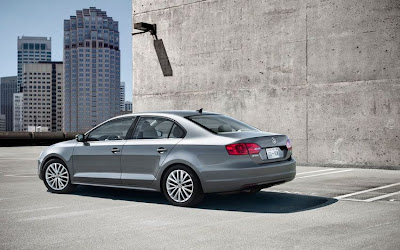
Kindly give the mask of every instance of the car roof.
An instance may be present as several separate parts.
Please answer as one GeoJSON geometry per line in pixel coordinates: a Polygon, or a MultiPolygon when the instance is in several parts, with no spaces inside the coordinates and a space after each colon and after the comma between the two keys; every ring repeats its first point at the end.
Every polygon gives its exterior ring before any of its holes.
{"type": "Polygon", "coordinates": [[[124,116],[128,116],[147,115],[174,115],[182,117],[184,117],[196,115],[201,115],[199,114],[206,115],[215,115],[220,113],[208,112],[204,111],[201,113],[195,110],[170,110],[168,111],[159,111],[145,112],[141,112],[129,114],[124,115],[124,116]]]}

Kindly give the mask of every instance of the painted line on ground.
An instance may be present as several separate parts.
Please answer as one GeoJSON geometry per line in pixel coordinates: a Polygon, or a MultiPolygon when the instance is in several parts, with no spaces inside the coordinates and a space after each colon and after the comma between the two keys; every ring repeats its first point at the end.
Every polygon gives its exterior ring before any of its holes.
{"type": "Polygon", "coordinates": [[[363,202],[365,202],[365,200],[354,199],[350,198],[345,198],[340,200],[348,201],[363,202]]]}
{"type": "Polygon", "coordinates": [[[69,218],[77,216],[83,216],[89,214],[96,214],[101,211],[105,211],[118,209],[122,209],[140,206],[147,205],[145,204],[139,203],[141,204],[134,204],[119,206],[102,208],[98,209],[86,210],[74,211],[55,214],[46,215],[42,216],[37,216],[21,219],[20,218],[19,222],[28,221],[39,221],[53,219],[58,219],[69,218]]]}
{"type": "Polygon", "coordinates": [[[36,162],[39,157],[35,158],[8,158],[0,157],[0,160],[19,160],[17,161],[23,160],[27,160],[31,161],[32,160],[36,160],[36,162]]]}
{"type": "Polygon", "coordinates": [[[35,174],[28,175],[24,174],[7,174],[9,175],[5,175],[3,176],[10,177],[17,177],[26,178],[37,177],[37,175],[35,174]]]}
{"type": "Polygon", "coordinates": [[[370,202],[386,198],[392,196],[399,194],[400,194],[400,191],[396,191],[398,192],[395,192],[379,196],[375,197],[365,200],[366,202],[370,202]]]}
{"type": "Polygon", "coordinates": [[[346,169],[348,170],[334,171],[336,172],[322,173],[313,175],[303,176],[295,178],[295,179],[299,179],[313,177],[325,175],[334,174],[346,172],[352,171],[352,169],[346,169]]]}
{"type": "Polygon", "coordinates": [[[327,171],[336,170],[333,168],[329,169],[327,169],[312,171],[310,171],[298,173],[295,175],[301,175],[306,174],[319,172],[323,172],[327,171]]]}
{"type": "Polygon", "coordinates": [[[17,211],[9,213],[7,214],[12,214],[25,213],[34,212],[46,210],[56,209],[63,208],[63,206],[58,206],[54,207],[48,207],[33,209],[27,210],[17,211]]]}
{"type": "Polygon", "coordinates": [[[349,197],[356,195],[365,193],[377,190],[386,188],[395,186],[400,185],[400,181],[399,183],[396,183],[383,186],[378,187],[365,190],[355,192],[348,194],[343,195],[335,197],[333,198],[337,199],[341,199],[349,197]]]}
{"type": "Polygon", "coordinates": [[[4,200],[15,199],[24,198],[29,197],[31,196],[18,196],[16,197],[12,197],[0,198],[0,201],[4,200]]]}
{"type": "Polygon", "coordinates": [[[369,229],[379,227],[385,226],[393,224],[396,224],[393,222],[385,222],[387,223],[383,223],[370,226],[363,228],[364,229],[369,229]]]}

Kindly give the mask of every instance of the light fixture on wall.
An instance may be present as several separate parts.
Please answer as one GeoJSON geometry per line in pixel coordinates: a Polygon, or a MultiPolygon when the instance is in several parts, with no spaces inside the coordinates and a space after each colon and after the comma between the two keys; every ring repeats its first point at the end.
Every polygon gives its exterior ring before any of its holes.
{"type": "Polygon", "coordinates": [[[134,23],[134,29],[142,31],[140,32],[132,33],[132,36],[149,32],[153,37],[154,41],[153,41],[157,56],[164,76],[172,76],[173,74],[172,68],[164,45],[162,39],[158,39],[157,34],[157,28],[156,24],[152,24],[141,22],[137,23],[134,23]]]}

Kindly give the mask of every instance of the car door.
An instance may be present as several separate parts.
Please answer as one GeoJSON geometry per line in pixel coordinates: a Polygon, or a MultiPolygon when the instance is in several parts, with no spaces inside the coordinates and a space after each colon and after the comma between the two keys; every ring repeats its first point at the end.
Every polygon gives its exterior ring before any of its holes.
{"type": "Polygon", "coordinates": [[[126,142],[126,137],[130,128],[131,128],[135,117],[128,117],[124,118],[118,118],[107,122],[94,129],[85,135],[85,142],[78,142],[73,151],[73,168],[74,170],[73,181],[77,183],[85,183],[111,185],[121,185],[121,153],[123,146],[126,142]]]}
{"type": "Polygon", "coordinates": [[[126,185],[145,188],[151,186],[162,163],[178,142],[184,137],[185,131],[177,124],[172,120],[162,117],[140,117],[138,121],[132,137],[132,139],[128,139],[123,148],[121,162],[121,168],[122,172],[121,179],[123,184],[126,185]]]}

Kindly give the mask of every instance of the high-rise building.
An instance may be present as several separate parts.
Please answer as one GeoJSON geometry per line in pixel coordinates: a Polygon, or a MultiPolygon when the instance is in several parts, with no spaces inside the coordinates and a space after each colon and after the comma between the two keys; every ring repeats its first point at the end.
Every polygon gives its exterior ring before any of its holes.
{"type": "Polygon", "coordinates": [[[120,82],[120,111],[125,111],[125,82],[120,82]]]}
{"type": "Polygon", "coordinates": [[[18,52],[18,77],[17,92],[22,92],[21,87],[23,83],[22,72],[23,74],[23,63],[33,63],[41,61],[51,61],[51,38],[43,37],[33,37],[23,36],[18,38],[17,44],[18,52]]]}
{"type": "Polygon", "coordinates": [[[74,132],[87,130],[101,122],[119,114],[120,106],[120,58],[119,41],[118,22],[107,16],[105,11],[91,7],[89,9],[77,10],[75,16],[71,16],[69,20],[64,20],[64,61],[65,83],[64,125],[65,131],[74,132]]]}
{"type": "Polygon", "coordinates": [[[14,93],[13,96],[13,131],[19,132],[17,131],[23,131],[23,93],[14,93]]]}
{"type": "Polygon", "coordinates": [[[123,111],[128,111],[132,112],[132,102],[128,101],[125,101],[124,106],[125,106],[125,110],[123,111]]]}
{"type": "Polygon", "coordinates": [[[6,131],[6,118],[4,114],[0,114],[0,132],[2,132],[6,131]]]}
{"type": "Polygon", "coordinates": [[[13,131],[13,94],[17,92],[17,76],[12,76],[8,77],[4,77],[0,78],[0,114],[4,114],[5,115],[6,123],[6,131],[13,131]]]}
{"type": "Polygon", "coordinates": [[[24,99],[23,130],[26,131],[53,131],[51,132],[63,131],[63,62],[48,62],[42,62],[23,65],[23,93],[24,99]]]}

